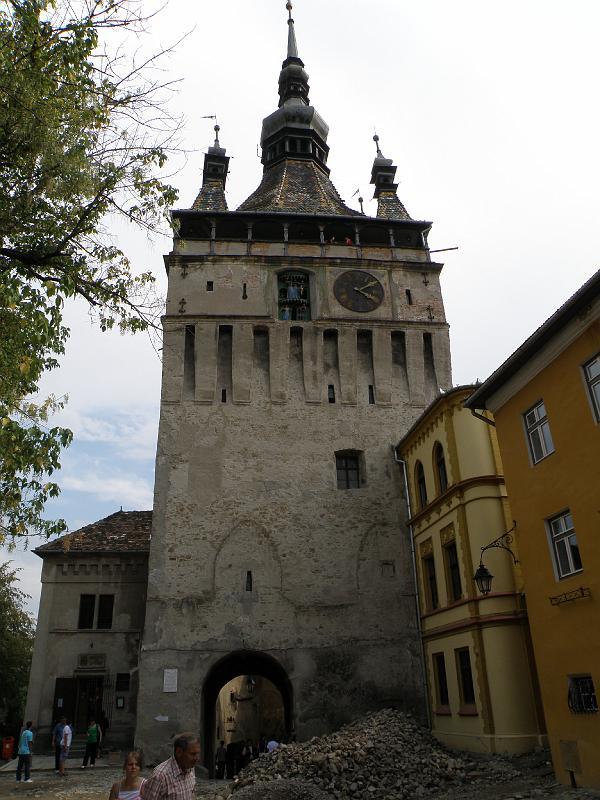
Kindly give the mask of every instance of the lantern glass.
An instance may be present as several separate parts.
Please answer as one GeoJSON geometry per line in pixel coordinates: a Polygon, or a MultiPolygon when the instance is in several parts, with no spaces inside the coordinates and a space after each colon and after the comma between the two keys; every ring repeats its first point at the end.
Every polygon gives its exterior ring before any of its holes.
{"type": "Polygon", "coordinates": [[[482,562],[480,564],[474,576],[474,579],[481,594],[486,595],[490,593],[492,584],[493,576],[482,562]]]}

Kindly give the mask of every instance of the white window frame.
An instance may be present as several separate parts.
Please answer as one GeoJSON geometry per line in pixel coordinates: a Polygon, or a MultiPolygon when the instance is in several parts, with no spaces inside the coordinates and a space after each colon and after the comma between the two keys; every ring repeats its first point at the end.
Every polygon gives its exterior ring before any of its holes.
{"type": "Polygon", "coordinates": [[[581,558],[572,516],[569,509],[547,520],[547,527],[550,547],[556,574],[559,579],[565,578],[583,571],[583,567],[581,563],[581,558]],[[574,544],[577,549],[578,559],[581,566],[575,565],[572,549],[574,544]]]}
{"type": "Polygon", "coordinates": [[[591,359],[586,362],[583,367],[585,380],[589,396],[596,422],[600,423],[600,352],[591,359]],[[594,375],[590,374],[590,369],[594,367],[598,372],[594,375]]]}
{"type": "Polygon", "coordinates": [[[523,414],[523,418],[530,452],[533,463],[536,464],[553,453],[555,449],[550,429],[546,407],[543,400],[540,400],[527,411],[523,414]],[[534,442],[538,444],[540,455],[536,454],[536,448],[534,442]]]}

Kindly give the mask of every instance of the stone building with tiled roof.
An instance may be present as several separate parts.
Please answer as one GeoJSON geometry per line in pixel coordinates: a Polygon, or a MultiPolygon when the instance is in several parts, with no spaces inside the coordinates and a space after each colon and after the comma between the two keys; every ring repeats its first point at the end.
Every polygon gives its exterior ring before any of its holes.
{"type": "Polygon", "coordinates": [[[92,716],[98,721],[105,714],[109,724],[108,744],[112,747],[126,746],[133,742],[137,707],[138,662],[145,612],[152,511],[120,511],[39,547],[34,552],[43,560],[42,589],[26,711],[26,717],[35,721],[41,742],[47,741],[54,721],[64,715],[73,721],[76,733],[83,734],[92,716]]]}

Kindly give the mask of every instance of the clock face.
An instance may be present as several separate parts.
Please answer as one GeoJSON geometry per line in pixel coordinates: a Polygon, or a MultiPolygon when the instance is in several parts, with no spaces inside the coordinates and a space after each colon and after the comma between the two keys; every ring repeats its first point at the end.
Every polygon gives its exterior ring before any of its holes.
{"type": "Polygon", "coordinates": [[[356,312],[369,312],[377,309],[384,299],[384,288],[377,278],[365,271],[352,270],[340,274],[335,280],[333,289],[335,298],[343,307],[356,312]]]}

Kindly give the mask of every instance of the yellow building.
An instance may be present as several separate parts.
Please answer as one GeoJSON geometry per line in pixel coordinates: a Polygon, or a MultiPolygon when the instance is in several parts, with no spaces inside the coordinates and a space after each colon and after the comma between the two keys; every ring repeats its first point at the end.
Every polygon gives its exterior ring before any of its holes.
{"type": "Polygon", "coordinates": [[[433,734],[448,746],[482,752],[526,752],[542,742],[544,726],[539,702],[520,573],[508,552],[490,547],[484,555],[495,576],[493,592],[484,597],[477,590],[473,578],[480,561],[481,549],[506,532],[513,525],[494,428],[475,418],[462,404],[475,387],[463,385],[437,397],[396,448],[397,459],[402,461],[408,485],[425,663],[433,734]]]}
{"type": "Polygon", "coordinates": [[[600,270],[510,357],[466,402],[476,412],[486,409],[494,414],[512,509],[517,522],[516,535],[524,579],[533,643],[556,774],[560,782],[600,788],[600,718],[596,692],[600,683],[600,270]]]}

